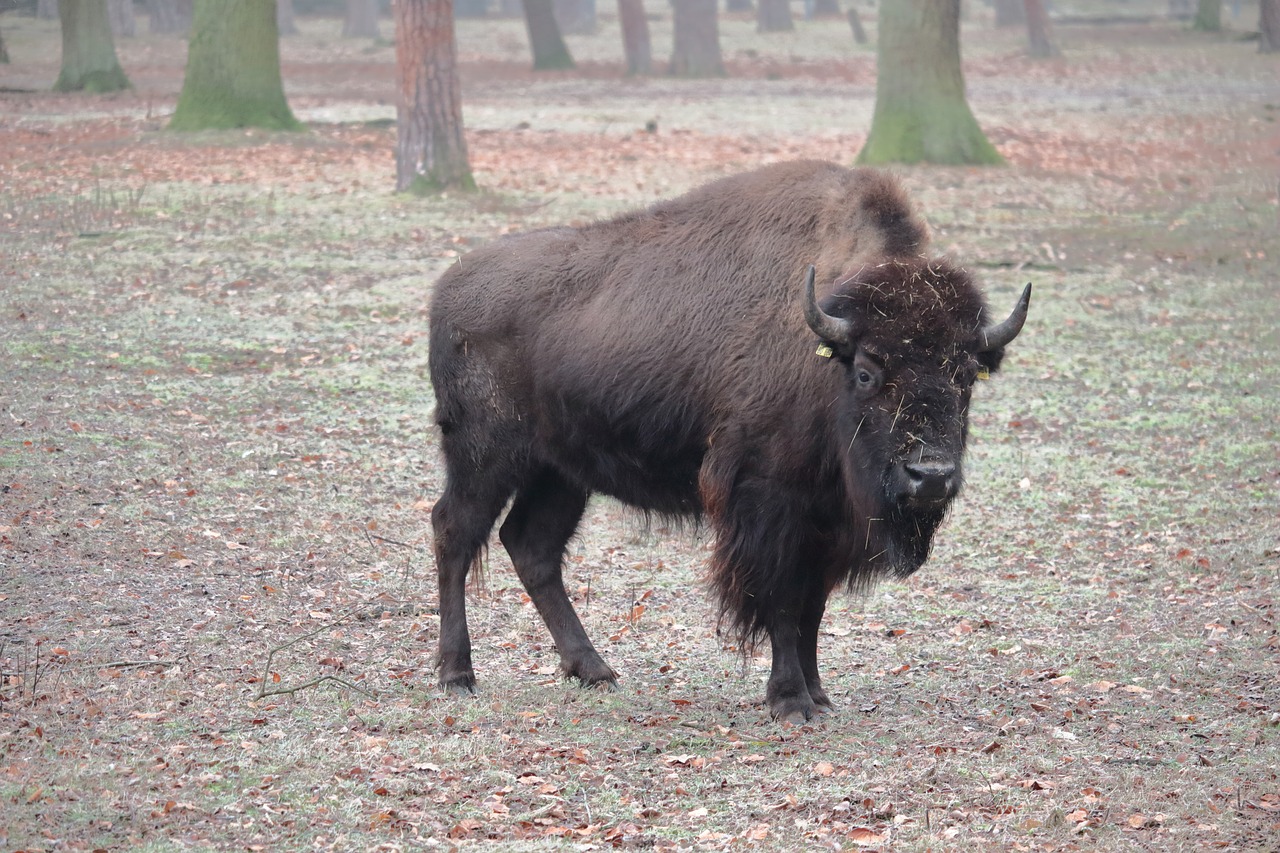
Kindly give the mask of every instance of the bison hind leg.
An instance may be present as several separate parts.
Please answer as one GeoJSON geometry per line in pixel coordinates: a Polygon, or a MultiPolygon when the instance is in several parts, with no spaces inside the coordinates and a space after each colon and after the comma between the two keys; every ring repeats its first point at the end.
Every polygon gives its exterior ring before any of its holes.
{"type": "Polygon", "coordinates": [[[575,678],[585,686],[601,686],[609,690],[616,686],[616,674],[602,659],[590,641],[564,587],[562,569],[565,548],[575,532],[586,505],[588,494],[550,468],[544,468],[519,490],[498,535],[510,556],[521,581],[552,636],[561,658],[561,670],[566,678],[575,678]]]}

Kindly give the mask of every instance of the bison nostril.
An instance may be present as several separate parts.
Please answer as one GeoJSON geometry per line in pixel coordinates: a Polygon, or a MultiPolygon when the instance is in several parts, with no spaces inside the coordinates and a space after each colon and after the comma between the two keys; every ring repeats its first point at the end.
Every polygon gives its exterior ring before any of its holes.
{"type": "Polygon", "coordinates": [[[905,463],[904,468],[909,482],[911,497],[926,500],[938,500],[951,497],[955,493],[956,466],[950,462],[927,462],[905,463]]]}

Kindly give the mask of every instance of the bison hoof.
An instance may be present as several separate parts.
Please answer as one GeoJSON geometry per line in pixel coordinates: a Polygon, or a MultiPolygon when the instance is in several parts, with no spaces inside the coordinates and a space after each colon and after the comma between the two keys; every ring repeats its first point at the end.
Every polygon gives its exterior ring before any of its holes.
{"type": "Polygon", "coordinates": [[[442,678],[440,682],[440,686],[446,694],[460,696],[470,696],[476,694],[476,684],[474,675],[464,675],[446,679],[442,678]]]}
{"type": "Polygon", "coordinates": [[[832,712],[833,708],[828,700],[816,702],[809,697],[805,696],[776,700],[771,703],[770,711],[773,718],[781,723],[788,723],[794,725],[802,725],[823,714],[832,712]]]}
{"type": "Polygon", "coordinates": [[[602,692],[611,693],[616,692],[620,689],[616,679],[611,677],[595,680],[589,680],[578,678],[577,680],[584,689],[593,689],[602,692]]]}
{"type": "Polygon", "coordinates": [[[566,679],[576,679],[583,687],[596,688],[609,692],[618,690],[616,673],[606,664],[598,658],[594,661],[587,661],[575,663],[562,662],[561,671],[566,679]]]}

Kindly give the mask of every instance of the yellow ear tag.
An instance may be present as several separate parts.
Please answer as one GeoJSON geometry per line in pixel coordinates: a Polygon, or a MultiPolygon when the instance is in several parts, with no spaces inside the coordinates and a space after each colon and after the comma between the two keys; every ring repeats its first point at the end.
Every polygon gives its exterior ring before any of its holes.
{"type": "Polygon", "coordinates": [[[834,350],[829,346],[825,344],[820,344],[816,351],[816,355],[825,358],[831,358],[834,354],[834,350]]]}
{"type": "Polygon", "coordinates": [[[976,377],[978,381],[986,380],[990,379],[990,371],[984,367],[979,369],[976,377]]]}

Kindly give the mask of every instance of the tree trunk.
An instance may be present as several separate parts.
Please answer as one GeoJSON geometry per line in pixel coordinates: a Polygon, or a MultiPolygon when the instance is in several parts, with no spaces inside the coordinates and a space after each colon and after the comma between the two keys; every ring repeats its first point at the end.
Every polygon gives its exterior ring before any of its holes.
{"type": "Polygon", "coordinates": [[[759,0],[757,8],[757,32],[777,32],[794,30],[794,23],[789,0],[759,0]]]}
{"type": "Polygon", "coordinates": [[[453,0],[395,0],[394,12],[396,34],[397,102],[396,188],[399,193],[430,194],[450,189],[474,190],[476,185],[470,170],[463,131],[460,79],[456,68],[456,46],[453,21],[453,0]]]}
{"type": "Polygon", "coordinates": [[[719,41],[716,0],[672,0],[673,10],[673,49],[670,68],[671,75],[685,77],[698,77],[721,76],[725,74],[719,41]]]}
{"type": "Polygon", "coordinates": [[[107,0],[61,0],[58,8],[62,35],[62,51],[61,72],[52,89],[59,92],[80,91],[99,93],[116,91],[129,88],[130,84],[117,59],[108,16],[107,0]]]}
{"type": "Polygon", "coordinates": [[[929,162],[943,164],[995,164],[1003,162],[976,122],[966,101],[959,49],[959,22],[960,0],[896,0],[879,4],[876,104],[869,136],[857,160],[865,164],[929,162]]]}
{"type": "Polygon", "coordinates": [[[191,0],[147,0],[146,4],[149,20],[149,31],[153,34],[170,34],[185,35],[190,31],[192,15],[191,0]]]}
{"type": "Polygon", "coordinates": [[[136,36],[136,21],[133,4],[133,0],[108,0],[108,15],[111,29],[113,36],[130,37],[136,36]]]}
{"type": "Polygon", "coordinates": [[[632,75],[649,75],[652,70],[652,58],[649,26],[645,14],[643,0],[618,0],[619,18],[627,67],[627,74],[632,75]]]}
{"type": "Polygon", "coordinates": [[[861,22],[857,9],[851,6],[847,11],[847,18],[855,43],[860,44],[866,44],[868,40],[866,32],[861,22]]]}
{"type": "Polygon", "coordinates": [[[381,37],[378,24],[379,0],[346,0],[344,22],[342,36],[349,38],[368,38],[377,39],[381,37]]]}
{"type": "Polygon", "coordinates": [[[1280,52],[1280,0],[1260,0],[1260,52],[1280,52]]]}
{"type": "Polygon", "coordinates": [[[532,52],[534,70],[553,70],[574,68],[575,64],[564,41],[553,11],[552,0],[524,0],[524,14],[532,52]]]}
{"type": "Polygon", "coordinates": [[[253,127],[283,130],[301,130],[305,128],[293,115],[285,98],[281,77],[275,3],[271,0],[195,0],[193,24],[183,87],[168,129],[184,131],[253,127]]]}
{"type": "Polygon", "coordinates": [[[299,32],[296,23],[293,5],[293,0],[276,0],[277,36],[295,35],[299,32]]]}
{"type": "Polygon", "coordinates": [[[995,27],[1007,27],[1020,26],[1025,23],[1025,9],[1022,0],[995,0],[994,4],[995,14],[995,27]]]}
{"type": "Polygon", "coordinates": [[[1222,0],[1199,0],[1193,25],[1194,29],[1206,31],[1221,31],[1222,0]]]}
{"type": "Polygon", "coordinates": [[[1044,0],[1024,0],[1029,42],[1029,55],[1036,58],[1051,58],[1059,55],[1059,51],[1052,41],[1050,31],[1050,24],[1044,0]]]}
{"type": "Polygon", "coordinates": [[[595,32],[597,25],[595,0],[553,0],[554,15],[562,33],[567,34],[591,34],[595,32]]]}

